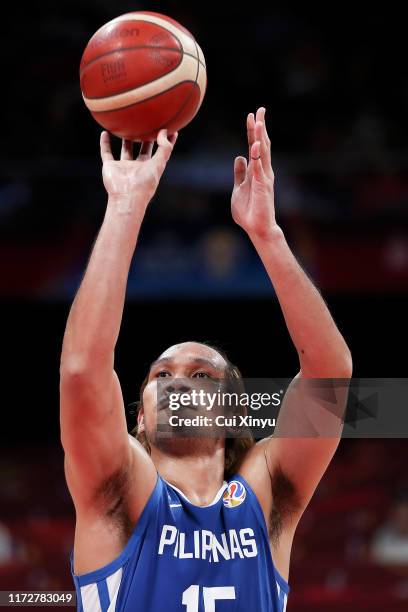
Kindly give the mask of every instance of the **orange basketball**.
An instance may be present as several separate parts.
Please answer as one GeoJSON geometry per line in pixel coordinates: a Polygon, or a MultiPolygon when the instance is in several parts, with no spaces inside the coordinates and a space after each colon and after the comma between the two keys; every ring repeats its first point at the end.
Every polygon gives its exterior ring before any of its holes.
{"type": "Polygon", "coordinates": [[[156,12],[138,11],[121,15],[102,26],[90,39],[84,51],[80,65],[80,85],[84,101],[96,121],[108,131],[120,137],[135,141],[155,141],[159,129],[166,128],[170,134],[186,126],[196,114],[202,103],[207,83],[205,59],[201,49],[190,32],[176,21],[156,12]]]}

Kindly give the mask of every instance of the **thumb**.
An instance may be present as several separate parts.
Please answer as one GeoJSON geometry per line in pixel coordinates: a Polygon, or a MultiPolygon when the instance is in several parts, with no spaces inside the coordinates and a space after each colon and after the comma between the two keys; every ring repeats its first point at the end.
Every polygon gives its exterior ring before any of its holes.
{"type": "Polygon", "coordinates": [[[262,165],[261,154],[261,146],[260,141],[255,141],[251,147],[251,163],[253,171],[253,175],[256,181],[261,182],[265,179],[265,177],[262,165]]]}
{"type": "Polygon", "coordinates": [[[234,165],[234,186],[237,187],[242,184],[246,177],[247,169],[247,161],[244,157],[240,156],[240,157],[235,158],[234,165]]]}

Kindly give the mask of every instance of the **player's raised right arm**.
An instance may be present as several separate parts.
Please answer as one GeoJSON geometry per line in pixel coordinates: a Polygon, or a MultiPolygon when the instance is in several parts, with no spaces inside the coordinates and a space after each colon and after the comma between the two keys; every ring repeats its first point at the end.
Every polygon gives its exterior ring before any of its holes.
{"type": "Polygon", "coordinates": [[[148,204],[154,194],[171,153],[177,135],[167,138],[166,130],[162,130],[158,136],[158,149],[152,157],[152,144],[144,144],[137,159],[133,160],[132,143],[123,141],[120,161],[115,161],[111,153],[109,135],[104,131],[101,136],[101,154],[103,162],[103,179],[109,197],[106,212],[83,279],[70,311],[64,335],[60,368],[60,404],[61,439],[65,454],[65,471],[68,485],[77,511],[91,507],[96,503],[111,503],[110,495],[121,495],[117,487],[126,483],[128,475],[132,474],[132,486],[138,490],[137,500],[142,510],[154,486],[156,472],[148,456],[140,445],[129,443],[121,389],[114,367],[114,352],[120,329],[129,270],[141,224],[148,204]],[[115,482],[115,488],[109,487],[109,482],[115,482]]]}

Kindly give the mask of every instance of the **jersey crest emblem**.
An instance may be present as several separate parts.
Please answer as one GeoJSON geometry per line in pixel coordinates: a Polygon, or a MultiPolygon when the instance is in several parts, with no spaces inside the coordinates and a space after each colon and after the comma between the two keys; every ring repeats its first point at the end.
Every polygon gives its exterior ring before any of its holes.
{"type": "Polygon", "coordinates": [[[228,508],[232,508],[238,506],[243,503],[246,497],[246,490],[243,484],[239,481],[234,480],[229,483],[223,495],[223,502],[224,506],[228,508]]]}

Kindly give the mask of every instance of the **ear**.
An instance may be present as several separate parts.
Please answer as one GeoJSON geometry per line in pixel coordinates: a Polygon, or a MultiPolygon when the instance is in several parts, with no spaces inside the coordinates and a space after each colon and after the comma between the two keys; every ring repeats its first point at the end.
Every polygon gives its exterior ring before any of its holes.
{"type": "Polygon", "coordinates": [[[138,413],[137,420],[138,429],[138,433],[144,432],[145,431],[144,418],[144,410],[142,405],[138,413]]]}

